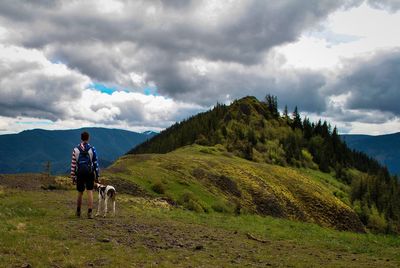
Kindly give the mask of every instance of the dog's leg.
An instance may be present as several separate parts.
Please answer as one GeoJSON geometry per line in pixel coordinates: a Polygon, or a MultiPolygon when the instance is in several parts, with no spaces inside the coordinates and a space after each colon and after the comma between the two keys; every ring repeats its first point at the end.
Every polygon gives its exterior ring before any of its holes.
{"type": "Polygon", "coordinates": [[[105,218],[108,210],[107,206],[108,202],[108,197],[107,194],[104,201],[105,207],[103,218],[104,216],[105,218]]]}
{"type": "Polygon", "coordinates": [[[97,213],[95,215],[96,217],[100,215],[101,205],[102,200],[101,195],[99,192],[98,197],[98,206],[97,213]]]}
{"type": "Polygon", "coordinates": [[[115,194],[112,199],[113,205],[113,215],[115,218],[115,194]]]}

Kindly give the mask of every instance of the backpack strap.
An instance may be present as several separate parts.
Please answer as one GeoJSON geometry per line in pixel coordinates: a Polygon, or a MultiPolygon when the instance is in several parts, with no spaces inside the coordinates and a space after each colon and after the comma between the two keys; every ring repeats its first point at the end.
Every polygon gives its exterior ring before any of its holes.
{"type": "Polygon", "coordinates": [[[80,152],[82,153],[86,152],[86,154],[89,150],[90,148],[90,146],[88,150],[85,150],[86,148],[86,146],[83,150],[81,145],[80,143],[77,147],[80,152]]]}

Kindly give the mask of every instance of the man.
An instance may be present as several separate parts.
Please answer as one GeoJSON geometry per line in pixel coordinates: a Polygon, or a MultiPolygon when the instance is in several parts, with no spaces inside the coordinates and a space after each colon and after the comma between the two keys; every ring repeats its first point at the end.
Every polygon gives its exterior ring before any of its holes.
{"type": "Polygon", "coordinates": [[[81,132],[81,143],[73,149],[72,155],[71,168],[71,177],[73,182],[76,186],[78,192],[76,216],[80,218],[81,214],[82,197],[85,189],[87,190],[88,202],[88,213],[87,215],[89,219],[93,219],[92,213],[93,205],[93,193],[94,181],[98,182],[99,174],[99,169],[96,151],[94,147],[89,144],[89,132],[81,132]]]}

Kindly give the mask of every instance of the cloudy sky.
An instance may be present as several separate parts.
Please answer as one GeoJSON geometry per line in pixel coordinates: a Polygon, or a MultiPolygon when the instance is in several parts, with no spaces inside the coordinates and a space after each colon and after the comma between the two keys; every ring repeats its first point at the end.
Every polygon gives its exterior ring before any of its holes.
{"type": "Polygon", "coordinates": [[[0,1],[0,134],[17,132],[31,128],[60,129],[94,126],[114,127],[137,131],[160,130],[191,115],[208,109],[218,102],[229,104],[232,100],[248,95],[253,95],[261,99],[268,93],[277,95],[282,109],[286,103],[291,110],[296,104],[304,115],[314,119],[327,119],[343,133],[383,134],[400,131],[400,0],[310,0],[306,1],[292,0],[269,1],[246,0],[204,1],[200,0],[136,1],[99,0],[85,1],[10,1],[0,1]]]}

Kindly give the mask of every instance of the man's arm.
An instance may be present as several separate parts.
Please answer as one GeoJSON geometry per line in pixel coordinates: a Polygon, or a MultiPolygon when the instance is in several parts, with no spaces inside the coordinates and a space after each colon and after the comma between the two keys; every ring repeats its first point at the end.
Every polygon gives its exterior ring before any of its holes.
{"type": "Polygon", "coordinates": [[[72,152],[71,169],[71,174],[70,172],[71,178],[74,184],[76,181],[76,173],[75,175],[76,169],[76,161],[75,150],[74,148],[72,152]]]}
{"type": "Polygon", "coordinates": [[[93,153],[93,164],[96,178],[95,176],[96,183],[98,181],[99,175],[99,165],[96,151],[95,147],[92,147],[93,153]]]}

